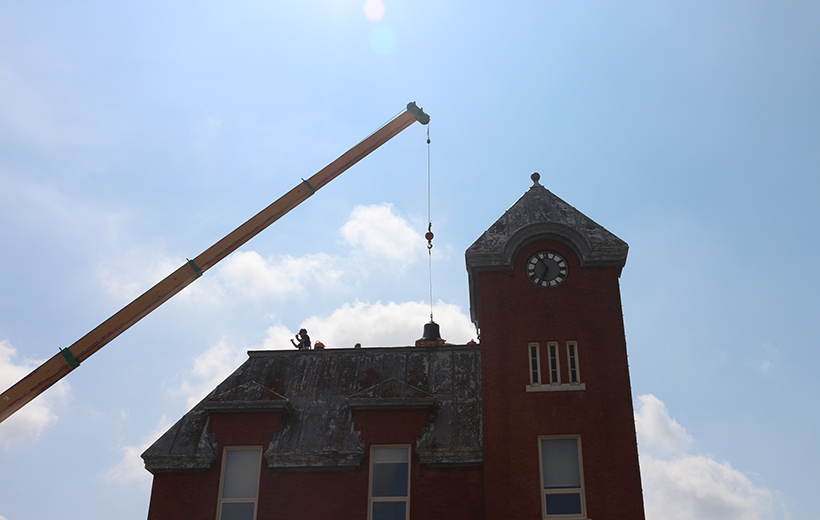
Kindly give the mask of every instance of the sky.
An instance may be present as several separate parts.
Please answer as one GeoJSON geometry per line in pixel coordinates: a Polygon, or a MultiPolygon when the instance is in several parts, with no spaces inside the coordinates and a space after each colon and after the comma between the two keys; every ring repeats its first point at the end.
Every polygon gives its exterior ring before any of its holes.
{"type": "Polygon", "coordinates": [[[647,520],[813,519],[820,508],[816,463],[820,458],[818,313],[820,193],[820,4],[809,0],[529,1],[498,2],[361,0],[120,2],[0,1],[0,386],[7,387],[104,320],[148,288],[350,148],[415,101],[432,117],[429,128],[414,124],[236,252],[0,426],[0,520],[146,518],[152,480],[138,454],[245,359],[247,350],[292,348],[288,340],[301,326],[330,347],[411,345],[429,320],[432,271],[433,312],[445,339],[457,344],[474,338],[463,252],[529,188],[534,170],[548,189],[630,244],[621,285],[647,520]],[[429,213],[435,235],[431,258],[425,245],[429,213]]]}

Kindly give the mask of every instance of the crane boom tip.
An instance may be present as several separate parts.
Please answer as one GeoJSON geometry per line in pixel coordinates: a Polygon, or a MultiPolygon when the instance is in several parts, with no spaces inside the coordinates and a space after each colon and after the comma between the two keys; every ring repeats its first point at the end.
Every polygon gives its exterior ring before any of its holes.
{"type": "Polygon", "coordinates": [[[413,114],[419,122],[423,125],[427,125],[430,120],[430,116],[424,112],[422,108],[418,107],[418,106],[415,102],[411,102],[407,104],[407,110],[413,114]]]}

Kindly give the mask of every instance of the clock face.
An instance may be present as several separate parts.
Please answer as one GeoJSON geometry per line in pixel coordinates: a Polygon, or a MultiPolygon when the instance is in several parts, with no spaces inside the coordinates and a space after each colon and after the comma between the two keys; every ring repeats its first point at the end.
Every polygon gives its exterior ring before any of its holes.
{"type": "Polygon", "coordinates": [[[540,251],[531,256],[527,262],[526,267],[526,272],[529,279],[536,285],[543,287],[555,287],[566,279],[568,271],[568,267],[567,263],[563,257],[557,253],[552,251],[540,251]]]}

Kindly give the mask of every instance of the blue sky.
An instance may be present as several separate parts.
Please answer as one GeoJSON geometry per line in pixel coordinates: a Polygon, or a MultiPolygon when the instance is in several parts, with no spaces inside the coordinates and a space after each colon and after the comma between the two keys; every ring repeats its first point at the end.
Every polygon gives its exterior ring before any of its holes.
{"type": "MultiPolygon", "coordinates": [[[[813,519],[819,506],[815,461],[820,460],[818,319],[820,154],[820,7],[816,2],[700,1],[469,2],[306,0],[299,2],[0,2],[0,367],[0,386],[7,386],[103,321],[133,298],[362,139],[415,99],[431,116],[434,313],[446,339],[459,343],[472,339],[463,251],[529,188],[534,170],[548,188],[630,244],[621,284],[648,519],[813,519]]],[[[137,455],[244,358],[247,349],[290,348],[287,338],[302,325],[329,346],[412,344],[429,316],[426,128],[414,125],[338,179],[82,365],[79,369],[0,427],[0,519],[146,518],[151,482],[137,455]]]]}

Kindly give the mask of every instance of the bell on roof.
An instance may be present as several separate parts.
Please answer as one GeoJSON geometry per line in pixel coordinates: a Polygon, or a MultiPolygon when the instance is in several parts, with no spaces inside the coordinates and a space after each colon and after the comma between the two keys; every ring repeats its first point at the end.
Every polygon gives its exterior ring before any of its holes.
{"type": "Polygon", "coordinates": [[[424,325],[423,336],[415,342],[415,346],[441,346],[445,344],[445,340],[441,338],[439,325],[432,320],[424,325]]]}

